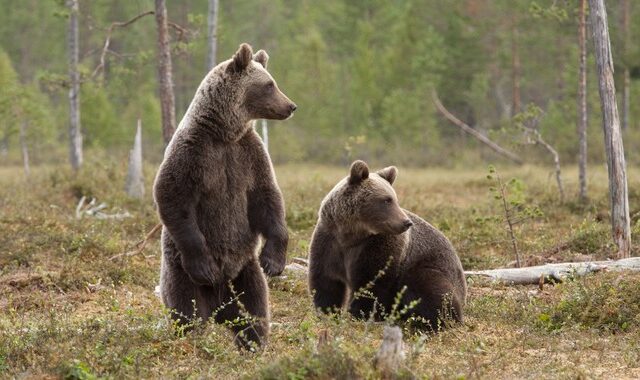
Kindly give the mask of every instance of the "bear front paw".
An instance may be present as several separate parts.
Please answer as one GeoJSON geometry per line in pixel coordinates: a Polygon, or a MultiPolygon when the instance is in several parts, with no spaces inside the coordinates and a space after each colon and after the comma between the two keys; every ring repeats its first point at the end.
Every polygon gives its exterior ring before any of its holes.
{"type": "Polygon", "coordinates": [[[266,275],[271,277],[280,275],[284,270],[286,262],[286,255],[282,254],[275,258],[263,251],[260,257],[260,264],[263,270],[266,275]]]}
{"type": "Polygon", "coordinates": [[[197,259],[182,257],[182,264],[183,268],[193,283],[200,285],[213,286],[221,280],[221,276],[218,270],[216,270],[216,266],[212,258],[207,255],[203,255],[205,256],[197,259]]]}

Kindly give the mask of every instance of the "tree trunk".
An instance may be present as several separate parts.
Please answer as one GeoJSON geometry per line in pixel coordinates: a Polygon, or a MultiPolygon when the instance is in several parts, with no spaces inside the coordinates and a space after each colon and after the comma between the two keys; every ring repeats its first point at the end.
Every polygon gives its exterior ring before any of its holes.
{"type": "Polygon", "coordinates": [[[208,41],[207,70],[211,70],[216,65],[217,43],[217,26],[218,8],[219,0],[209,0],[208,23],[208,41]]]}
{"type": "Polygon", "coordinates": [[[466,277],[474,277],[487,278],[499,282],[512,285],[519,285],[538,284],[541,282],[562,282],[567,276],[574,277],[583,276],[587,274],[604,270],[619,271],[625,270],[634,271],[640,271],[640,258],[633,257],[614,261],[603,261],[560,263],[548,264],[537,266],[518,268],[508,268],[487,270],[469,271],[464,272],[466,277]]]}
{"type": "Polygon", "coordinates": [[[402,330],[397,326],[392,326],[386,325],[383,330],[383,341],[374,358],[374,365],[380,372],[383,379],[388,379],[395,378],[396,373],[401,367],[405,359],[404,344],[402,338],[402,330]]]}
{"type": "Polygon", "coordinates": [[[622,35],[623,41],[622,45],[623,49],[623,108],[622,129],[627,130],[629,126],[630,98],[630,72],[627,61],[628,57],[627,57],[629,46],[629,24],[630,4],[629,0],[623,0],[622,7],[622,35]]]}
{"type": "Polygon", "coordinates": [[[141,120],[138,118],[136,134],[133,147],[130,151],[128,173],[125,186],[125,190],[128,195],[133,198],[138,198],[140,199],[144,197],[144,186],[142,166],[142,153],[141,130],[141,120]]]}
{"type": "Polygon", "coordinates": [[[0,156],[5,157],[9,156],[8,155],[8,127],[5,127],[5,131],[4,132],[3,137],[0,141],[0,156]]]}
{"type": "Polygon", "coordinates": [[[263,118],[261,123],[262,125],[262,137],[265,148],[266,151],[269,152],[269,148],[268,129],[267,120],[263,118]]]}
{"type": "Polygon", "coordinates": [[[587,128],[588,124],[587,107],[587,100],[586,96],[587,92],[586,43],[586,0],[580,0],[578,37],[579,45],[579,69],[578,92],[578,112],[577,125],[579,149],[579,197],[581,202],[586,202],[587,198],[587,179],[586,175],[587,167],[587,128]]]}
{"type": "Polygon", "coordinates": [[[514,25],[512,29],[512,116],[513,116],[519,113],[521,109],[521,102],[520,79],[520,72],[521,68],[520,60],[517,37],[518,37],[518,33],[514,20],[514,25]]]}
{"type": "Polygon", "coordinates": [[[630,104],[630,72],[629,68],[625,66],[623,76],[624,74],[623,85],[623,118],[622,129],[627,130],[629,126],[630,104]]]}
{"type": "Polygon", "coordinates": [[[613,238],[618,247],[618,258],[630,257],[631,245],[629,209],[625,159],[616,99],[616,94],[613,76],[614,67],[611,54],[610,39],[607,24],[607,15],[604,0],[589,0],[591,25],[593,32],[599,84],[599,89],[603,118],[603,126],[609,178],[612,226],[612,232],[613,238]]]}
{"type": "Polygon", "coordinates": [[[155,0],[155,12],[158,34],[158,67],[159,93],[161,104],[162,128],[164,144],[168,144],[172,137],[176,127],[175,114],[175,101],[172,74],[172,66],[169,40],[167,14],[165,0],[155,0]]]}
{"type": "Polygon", "coordinates": [[[79,54],[78,17],[79,9],[77,0],[67,0],[67,6],[70,12],[69,18],[68,37],[69,70],[70,86],[69,92],[70,120],[69,132],[70,144],[70,159],[71,165],[74,170],[78,170],[82,165],[83,161],[82,138],[80,122],[80,80],[78,68],[79,54]]]}
{"type": "Polygon", "coordinates": [[[30,176],[30,169],[29,158],[28,147],[26,141],[26,133],[27,125],[26,121],[22,121],[20,124],[19,136],[21,148],[23,160],[24,172],[26,177],[29,178],[30,176]]]}

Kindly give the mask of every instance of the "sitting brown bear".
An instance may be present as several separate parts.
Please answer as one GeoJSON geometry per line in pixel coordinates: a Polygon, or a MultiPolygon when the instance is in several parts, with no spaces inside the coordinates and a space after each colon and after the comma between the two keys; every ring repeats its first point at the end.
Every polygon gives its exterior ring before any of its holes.
{"type": "Polygon", "coordinates": [[[260,138],[252,127],[252,119],[287,119],[297,107],[280,90],[266,69],[268,56],[262,49],[254,55],[249,45],[243,43],[234,56],[213,68],[202,81],[191,103],[167,148],[154,184],[154,196],[163,226],[162,233],[161,295],[163,301],[180,323],[187,323],[194,315],[206,321],[213,315],[218,323],[231,322],[239,345],[260,344],[267,337],[269,327],[268,289],[263,271],[270,276],[280,274],[284,269],[288,239],[282,195],[277,184],[270,159],[260,138]],[[260,237],[265,240],[258,257],[260,237]]]}
{"type": "Polygon", "coordinates": [[[396,167],[388,167],[370,175],[366,162],[357,161],[352,164],[350,175],[338,183],[323,200],[320,208],[318,221],[311,241],[309,284],[315,307],[327,312],[341,308],[346,304],[350,313],[357,317],[369,318],[372,314],[378,319],[384,318],[392,309],[396,295],[402,294],[397,310],[413,304],[405,318],[412,317],[422,327],[433,330],[440,328],[444,320],[451,318],[462,322],[466,293],[466,284],[461,263],[448,239],[434,227],[416,215],[400,208],[392,185],[397,175],[396,167]]]}

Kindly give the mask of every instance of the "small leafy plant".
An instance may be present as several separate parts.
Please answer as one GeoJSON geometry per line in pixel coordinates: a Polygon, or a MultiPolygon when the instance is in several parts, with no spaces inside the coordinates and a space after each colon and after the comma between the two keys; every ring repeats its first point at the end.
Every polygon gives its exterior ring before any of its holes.
{"type": "Polygon", "coordinates": [[[524,197],[524,184],[520,179],[513,178],[506,182],[502,178],[494,166],[490,164],[487,179],[494,181],[495,185],[489,188],[495,200],[499,202],[502,209],[508,235],[516,261],[517,268],[521,267],[520,255],[516,235],[516,227],[526,221],[542,216],[543,214],[539,207],[526,204],[524,197]]]}

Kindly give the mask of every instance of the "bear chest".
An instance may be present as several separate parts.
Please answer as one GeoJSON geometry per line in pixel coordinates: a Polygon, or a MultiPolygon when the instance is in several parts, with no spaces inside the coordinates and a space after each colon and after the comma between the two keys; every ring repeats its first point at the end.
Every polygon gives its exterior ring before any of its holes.
{"type": "Polygon", "coordinates": [[[246,197],[246,192],[252,188],[254,181],[253,173],[250,156],[239,146],[232,145],[223,149],[211,149],[204,158],[203,173],[204,194],[209,198],[223,200],[237,197],[238,196],[246,197]]]}

